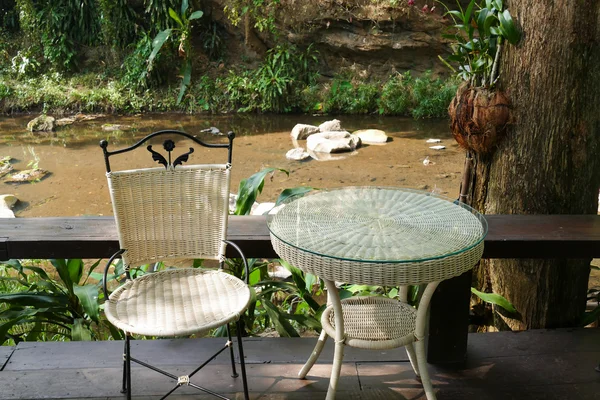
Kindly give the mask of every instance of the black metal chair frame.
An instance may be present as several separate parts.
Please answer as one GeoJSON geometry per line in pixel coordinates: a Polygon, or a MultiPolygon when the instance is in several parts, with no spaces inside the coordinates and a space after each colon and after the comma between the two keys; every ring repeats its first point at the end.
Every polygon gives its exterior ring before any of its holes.
{"type": "MultiPolygon", "coordinates": [[[[236,370],[230,323],[226,325],[228,338],[227,343],[197,368],[187,375],[177,376],[138,359],[131,357],[130,334],[125,331],[125,337],[123,357],[123,377],[121,393],[126,394],[127,399],[131,400],[131,361],[143,366],[177,381],[176,386],[160,399],[164,399],[184,385],[190,386],[219,398],[229,400],[229,398],[203,387],[190,382],[190,378],[192,377],[229,347],[232,369],[232,377],[237,378],[239,375],[236,370]]],[[[100,142],[100,146],[103,150],[107,174],[111,171],[109,157],[134,150],[152,138],[163,135],[176,135],[185,137],[204,147],[228,149],[228,164],[231,164],[233,140],[236,136],[232,131],[227,134],[229,144],[213,144],[204,142],[185,132],[174,130],[161,130],[148,135],[130,147],[108,152],[108,143],[105,139],[100,142]]],[[[168,160],[153,150],[151,144],[146,148],[152,155],[153,160],[163,165],[167,168],[173,168],[187,161],[190,154],[194,152],[194,148],[189,148],[189,152],[178,157],[172,162],[171,152],[175,147],[173,140],[167,139],[163,144],[164,149],[168,152],[168,160]]],[[[238,349],[244,394],[245,400],[249,399],[246,371],[244,357],[242,334],[244,328],[242,319],[240,317],[236,323],[236,329],[238,345],[238,349]]],[[[114,261],[128,250],[120,249],[109,259],[104,271],[102,287],[105,299],[108,300],[109,296],[107,285],[108,272],[114,261]]],[[[242,251],[236,244],[224,239],[225,244],[232,246],[239,254],[244,264],[244,283],[249,284],[249,268],[247,260],[242,251]]],[[[132,280],[128,268],[124,268],[126,280],[132,280]]],[[[220,261],[220,269],[223,269],[224,262],[220,261]]]]}

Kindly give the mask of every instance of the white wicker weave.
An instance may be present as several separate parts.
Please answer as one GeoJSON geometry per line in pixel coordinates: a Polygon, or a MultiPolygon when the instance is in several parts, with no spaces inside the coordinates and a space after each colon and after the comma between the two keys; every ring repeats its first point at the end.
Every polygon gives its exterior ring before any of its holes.
{"type": "MultiPolygon", "coordinates": [[[[392,299],[381,297],[373,296],[369,297],[352,297],[341,301],[344,322],[345,344],[354,347],[368,349],[390,349],[400,347],[415,341],[415,330],[417,314],[417,310],[405,303],[392,299]]],[[[323,313],[321,320],[323,328],[329,336],[335,337],[335,314],[331,305],[323,313]]]]}
{"type": "Polygon", "coordinates": [[[174,269],[152,274],[149,274],[128,282],[114,291],[105,305],[105,313],[111,323],[125,332],[152,336],[181,336],[204,333],[238,319],[248,306],[250,299],[250,290],[244,282],[229,274],[222,272],[197,269],[174,269]]]}
{"type": "Polygon", "coordinates": [[[125,265],[132,267],[164,260],[183,258],[222,259],[225,251],[224,239],[227,227],[230,173],[230,165],[201,165],[179,166],[175,169],[155,168],[111,172],[107,173],[108,182],[119,238],[120,247],[128,250],[123,256],[125,265]]]}
{"type": "Polygon", "coordinates": [[[328,292],[328,305],[321,318],[323,330],[313,353],[298,375],[303,379],[316,361],[328,336],[335,338],[335,353],[327,399],[334,399],[340,372],[344,345],[368,349],[388,349],[405,346],[416,374],[421,376],[428,400],[436,399],[427,370],[424,344],[425,330],[430,299],[440,281],[459,275],[472,268],[481,257],[487,225],[482,216],[469,207],[429,193],[399,188],[373,187],[353,187],[320,192],[292,200],[268,219],[273,247],[279,256],[295,266],[324,279],[328,292]],[[406,304],[406,289],[401,289],[400,301],[381,297],[358,297],[340,301],[334,281],[350,283],[387,286],[427,284],[418,309],[406,304]]]}
{"type": "MultiPolygon", "coordinates": [[[[214,165],[197,165],[108,172],[107,176],[121,249],[126,249],[122,257],[126,268],[162,261],[185,259],[213,259],[222,261],[224,257],[229,200],[230,164],[214,165]]],[[[105,310],[107,318],[112,324],[128,333],[156,336],[181,336],[204,332],[235,320],[247,309],[250,299],[250,290],[244,282],[233,276],[220,271],[208,271],[200,269],[173,269],[146,275],[126,283],[111,294],[105,310]]]]}

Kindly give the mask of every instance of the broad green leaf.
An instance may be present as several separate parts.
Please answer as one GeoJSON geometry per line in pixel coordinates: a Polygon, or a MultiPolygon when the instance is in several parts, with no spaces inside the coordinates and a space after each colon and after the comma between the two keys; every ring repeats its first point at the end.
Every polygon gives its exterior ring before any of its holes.
{"type": "Polygon", "coordinates": [[[181,11],[181,15],[184,16],[189,6],[188,1],[189,0],[182,0],[181,11]]]}
{"type": "Polygon", "coordinates": [[[83,284],[85,284],[90,277],[93,272],[101,262],[103,260],[99,259],[96,262],[91,265],[88,269],[86,278],[83,284]]]}
{"type": "Polygon", "coordinates": [[[305,194],[313,190],[315,188],[309,187],[294,187],[296,188],[292,188],[284,189],[279,196],[275,204],[275,206],[277,206],[289,199],[296,196],[300,196],[305,194]]]}
{"type": "Polygon", "coordinates": [[[500,23],[500,30],[502,34],[509,42],[514,45],[518,43],[521,37],[521,35],[519,31],[516,27],[508,10],[504,10],[504,12],[498,14],[499,19],[500,23]]]}
{"type": "Polygon", "coordinates": [[[80,281],[83,274],[83,268],[84,264],[82,259],[69,259],[66,260],[70,278],[73,284],[77,285],[80,281]]]}
{"type": "Polygon", "coordinates": [[[398,296],[398,288],[392,288],[388,293],[388,297],[390,298],[394,298],[398,296]]]}
{"type": "Polygon", "coordinates": [[[261,193],[264,186],[264,180],[267,175],[278,170],[285,173],[289,176],[289,172],[283,169],[275,168],[265,168],[240,182],[234,215],[249,215],[252,206],[256,200],[257,196],[261,193]]]}
{"type": "Polygon", "coordinates": [[[463,18],[463,24],[467,26],[470,26],[470,22],[473,12],[475,5],[475,0],[471,0],[465,11],[463,18]]]}
{"type": "Polygon", "coordinates": [[[71,340],[76,341],[91,341],[91,334],[90,330],[86,327],[83,319],[79,318],[74,320],[71,335],[71,340]]]}
{"type": "MultiPolygon", "coordinates": [[[[177,22],[180,27],[181,28],[185,27],[182,21],[175,11],[171,8],[170,9],[169,7],[168,12],[171,18],[177,22]]],[[[183,16],[183,13],[182,14],[183,16]]]]}
{"type": "Polygon", "coordinates": [[[168,39],[173,29],[165,29],[157,34],[157,36],[153,39],[152,44],[152,51],[148,59],[148,72],[152,69],[153,62],[166,40],[168,39]]]}
{"type": "Polygon", "coordinates": [[[483,301],[491,304],[496,305],[511,313],[516,315],[517,311],[511,303],[504,297],[498,294],[492,293],[487,293],[481,292],[471,286],[471,292],[477,296],[483,301]]]}
{"type": "Polygon", "coordinates": [[[98,288],[96,285],[90,284],[91,285],[79,286],[74,287],[75,294],[79,299],[82,305],[84,310],[87,314],[93,321],[98,322],[99,320],[98,288]]]}
{"type": "Polygon", "coordinates": [[[43,280],[48,281],[52,281],[52,280],[43,269],[35,266],[25,266],[24,269],[32,271],[39,275],[43,280]]]}
{"type": "Polygon", "coordinates": [[[73,289],[73,282],[67,266],[67,263],[65,259],[51,259],[50,261],[55,268],[70,294],[74,294],[73,289]]]}
{"type": "Polygon", "coordinates": [[[279,335],[283,337],[299,337],[298,333],[281,312],[275,305],[265,298],[263,298],[262,301],[263,306],[272,321],[275,328],[279,335]]]}
{"type": "Polygon", "coordinates": [[[320,321],[313,317],[300,314],[283,314],[284,318],[285,318],[299,322],[303,326],[313,329],[318,330],[322,329],[320,321]]]}
{"type": "Polygon", "coordinates": [[[0,303],[4,303],[26,307],[27,306],[36,308],[55,307],[59,309],[67,309],[68,305],[68,297],[62,294],[36,293],[16,293],[12,294],[0,294],[0,303]]]}
{"type": "Polygon", "coordinates": [[[191,63],[191,58],[187,58],[189,59],[184,63],[182,70],[182,74],[183,78],[180,87],[180,91],[176,104],[179,105],[184,95],[186,90],[190,83],[191,79],[192,66],[191,63]]]}
{"type": "Polygon", "coordinates": [[[461,23],[463,20],[463,15],[460,11],[456,10],[451,10],[447,12],[446,15],[450,15],[454,20],[455,23],[457,18],[461,23]]]}
{"type": "Polygon", "coordinates": [[[188,19],[189,21],[201,18],[203,16],[203,12],[201,11],[194,11],[196,12],[192,13],[188,19]]]}
{"type": "Polygon", "coordinates": [[[306,290],[309,292],[312,292],[312,289],[314,285],[318,282],[318,278],[314,275],[309,273],[305,273],[306,290]]]}

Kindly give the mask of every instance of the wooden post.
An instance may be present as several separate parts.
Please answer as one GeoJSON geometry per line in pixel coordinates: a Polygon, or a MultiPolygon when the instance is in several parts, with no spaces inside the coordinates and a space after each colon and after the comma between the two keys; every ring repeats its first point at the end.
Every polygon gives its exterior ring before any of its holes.
{"type": "Polygon", "coordinates": [[[433,364],[461,367],[465,363],[467,352],[467,337],[468,333],[470,292],[472,272],[468,271],[457,277],[441,282],[434,295],[431,302],[427,362],[433,364]]]}

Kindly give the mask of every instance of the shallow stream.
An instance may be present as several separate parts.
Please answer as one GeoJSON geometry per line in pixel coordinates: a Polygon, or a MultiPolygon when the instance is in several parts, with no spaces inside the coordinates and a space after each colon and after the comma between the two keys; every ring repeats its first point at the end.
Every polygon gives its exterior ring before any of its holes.
{"type": "MultiPolygon", "coordinates": [[[[37,115],[23,115],[0,118],[0,157],[12,156],[15,170],[25,170],[30,162],[36,160],[39,167],[51,173],[37,183],[9,184],[0,177],[0,194],[15,194],[20,200],[14,210],[17,217],[79,216],[84,215],[111,215],[112,211],[104,174],[105,170],[102,151],[98,144],[101,139],[109,140],[109,149],[116,149],[130,145],[151,132],[162,129],[179,129],[195,135],[203,129],[214,126],[225,132],[232,130],[236,133],[233,156],[232,192],[236,192],[240,181],[265,167],[276,167],[289,171],[289,176],[279,171],[266,183],[258,201],[274,201],[282,189],[300,186],[327,188],[362,185],[397,186],[429,190],[452,197],[457,197],[465,152],[457,146],[450,133],[446,120],[431,120],[417,121],[405,118],[364,116],[338,116],[343,128],[349,131],[372,128],[384,130],[392,139],[386,144],[363,146],[353,153],[337,154],[330,161],[293,161],[285,159],[285,153],[294,147],[290,135],[291,130],[296,123],[318,124],[336,117],[330,116],[277,115],[258,115],[202,116],[179,114],[146,114],[135,116],[104,116],[90,121],[76,122],[49,134],[30,133],[26,129],[27,122],[37,115]],[[131,129],[124,131],[104,131],[102,124],[130,125],[131,129]],[[446,150],[429,149],[433,144],[425,142],[430,138],[441,139],[446,150]],[[422,162],[427,158],[430,162],[427,166],[422,162]]],[[[224,162],[226,156],[223,151],[196,148],[196,152],[190,158],[190,162],[224,162]]],[[[136,168],[153,165],[149,153],[142,150],[126,160],[136,168]]],[[[202,134],[200,138],[212,142],[224,141],[224,137],[202,134]]],[[[187,144],[180,143],[174,153],[187,151],[187,144]]]]}

